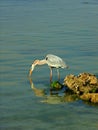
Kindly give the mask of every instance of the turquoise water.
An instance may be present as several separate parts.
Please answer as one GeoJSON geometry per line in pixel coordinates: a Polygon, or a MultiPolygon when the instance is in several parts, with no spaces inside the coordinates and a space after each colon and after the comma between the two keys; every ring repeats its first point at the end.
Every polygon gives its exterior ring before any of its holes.
{"type": "MultiPolygon", "coordinates": [[[[70,67],[70,69],[66,70],[60,70],[61,74],[61,81],[62,83],[65,76],[72,73],[76,75],[82,72],[89,72],[94,74],[98,76],[98,0],[75,0],[73,1],[67,0],[6,0],[1,0],[0,3],[0,113],[0,129],[3,130],[51,130],[77,130],[98,130],[98,106],[91,105],[84,102],[80,100],[69,102],[62,100],[64,93],[60,92],[58,96],[54,96],[50,95],[49,90],[49,68],[46,66],[36,67],[33,73],[32,78],[32,83],[28,76],[28,72],[32,62],[36,59],[43,59],[46,54],[50,53],[55,54],[63,58],[70,67]],[[31,87],[34,85],[35,89],[31,87]],[[44,90],[45,88],[45,94],[43,90],[44,90]]],[[[56,74],[54,69],[53,81],[57,79],[56,74]]]]}

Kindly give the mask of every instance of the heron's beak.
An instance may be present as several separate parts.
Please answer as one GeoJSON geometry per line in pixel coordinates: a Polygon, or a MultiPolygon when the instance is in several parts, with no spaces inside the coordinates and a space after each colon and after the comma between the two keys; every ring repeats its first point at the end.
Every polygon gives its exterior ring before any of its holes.
{"type": "Polygon", "coordinates": [[[33,63],[29,72],[29,76],[31,76],[35,66],[34,65],[33,63]]]}
{"type": "Polygon", "coordinates": [[[30,77],[32,74],[32,69],[30,69],[29,74],[30,77]]]}

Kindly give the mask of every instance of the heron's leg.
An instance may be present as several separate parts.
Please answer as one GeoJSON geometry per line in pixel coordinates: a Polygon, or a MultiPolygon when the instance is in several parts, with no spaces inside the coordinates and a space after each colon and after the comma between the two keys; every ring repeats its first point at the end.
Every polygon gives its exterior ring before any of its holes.
{"type": "Polygon", "coordinates": [[[60,73],[58,68],[57,70],[58,80],[60,80],[60,73]]]}
{"type": "Polygon", "coordinates": [[[50,67],[50,82],[52,82],[52,67],[50,67]]]}

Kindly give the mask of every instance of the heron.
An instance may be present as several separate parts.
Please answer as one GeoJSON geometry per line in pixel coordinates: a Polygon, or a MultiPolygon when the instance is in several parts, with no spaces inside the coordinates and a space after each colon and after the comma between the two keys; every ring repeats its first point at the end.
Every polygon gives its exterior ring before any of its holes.
{"type": "Polygon", "coordinates": [[[52,69],[55,68],[57,69],[58,80],[60,80],[60,75],[59,68],[68,68],[68,67],[64,61],[63,60],[63,59],[55,55],[51,54],[47,54],[45,58],[41,60],[34,60],[34,61],[31,66],[31,68],[29,72],[29,76],[31,76],[33,71],[35,67],[35,66],[40,65],[48,64],[47,65],[49,66],[50,70],[50,82],[52,82],[52,69]]]}

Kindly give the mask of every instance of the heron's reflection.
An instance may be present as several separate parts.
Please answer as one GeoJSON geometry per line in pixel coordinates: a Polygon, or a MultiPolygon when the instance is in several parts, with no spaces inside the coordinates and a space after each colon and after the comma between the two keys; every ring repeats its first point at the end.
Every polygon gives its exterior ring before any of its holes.
{"type": "Polygon", "coordinates": [[[41,97],[45,96],[45,90],[43,89],[39,89],[34,86],[34,83],[33,83],[31,78],[29,79],[31,88],[32,89],[36,96],[41,96],[41,97]]]}
{"type": "Polygon", "coordinates": [[[63,94],[59,94],[59,92],[55,92],[55,93],[50,90],[50,92],[45,92],[45,90],[43,89],[39,89],[36,87],[35,86],[31,78],[29,79],[31,88],[36,96],[41,97],[43,97],[43,101],[42,99],[41,102],[51,104],[59,104],[65,102],[72,102],[76,100],[77,100],[77,96],[68,92],[63,92],[63,94]]]}

